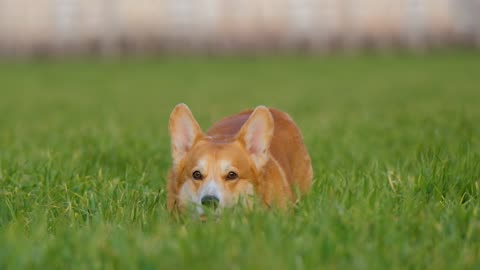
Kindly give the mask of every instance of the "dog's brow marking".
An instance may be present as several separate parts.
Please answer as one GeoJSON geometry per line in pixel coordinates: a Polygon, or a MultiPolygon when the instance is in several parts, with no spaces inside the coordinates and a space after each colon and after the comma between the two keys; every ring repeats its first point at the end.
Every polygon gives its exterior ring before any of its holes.
{"type": "Polygon", "coordinates": [[[200,159],[197,163],[196,168],[202,169],[206,169],[208,164],[208,162],[204,159],[200,159]]]}
{"type": "Polygon", "coordinates": [[[226,172],[230,170],[231,166],[231,162],[227,160],[220,160],[219,162],[221,171],[224,172],[226,172]]]}

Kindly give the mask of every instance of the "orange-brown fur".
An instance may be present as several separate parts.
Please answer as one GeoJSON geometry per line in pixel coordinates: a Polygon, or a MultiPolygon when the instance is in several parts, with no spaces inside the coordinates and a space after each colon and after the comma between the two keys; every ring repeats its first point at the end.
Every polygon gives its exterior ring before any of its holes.
{"type": "MultiPolygon", "coordinates": [[[[307,193],[311,186],[313,176],[310,158],[298,128],[288,114],[276,109],[269,108],[268,110],[273,120],[273,135],[270,141],[267,155],[268,159],[264,165],[259,168],[253,160],[245,141],[242,137],[243,127],[254,111],[250,110],[225,118],[214,124],[205,134],[201,133],[195,135],[191,148],[186,152],[184,157],[173,167],[169,174],[168,185],[168,206],[170,210],[184,207],[178,202],[182,186],[191,193],[196,192],[204,185],[203,181],[190,180],[192,171],[199,159],[210,165],[203,172],[224,189],[226,199],[234,201],[238,199],[238,195],[246,192],[249,187],[253,186],[254,196],[259,198],[264,204],[270,206],[274,205],[282,208],[286,206],[288,202],[292,202],[297,199],[295,191],[297,187],[301,194],[307,193]],[[234,181],[225,181],[225,175],[232,167],[238,172],[239,178],[234,181]],[[224,171],[220,167],[218,161],[233,165],[224,171]]],[[[173,110],[171,120],[171,125],[178,125],[173,110]]],[[[179,133],[171,127],[171,134],[179,133]]]]}

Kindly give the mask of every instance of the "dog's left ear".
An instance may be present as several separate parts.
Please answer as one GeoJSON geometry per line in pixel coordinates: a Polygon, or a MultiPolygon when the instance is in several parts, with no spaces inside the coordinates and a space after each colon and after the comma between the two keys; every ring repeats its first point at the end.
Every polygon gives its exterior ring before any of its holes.
{"type": "Polygon", "coordinates": [[[201,138],[203,134],[199,125],[197,121],[196,121],[187,105],[181,103],[176,106],[173,110],[170,116],[169,125],[169,130],[171,138],[171,149],[173,161],[174,166],[177,166],[191,149],[197,140],[201,138]]]}
{"type": "Polygon", "coordinates": [[[270,144],[273,136],[274,128],[274,123],[273,118],[268,108],[264,106],[258,106],[253,112],[242,127],[236,138],[243,142],[249,154],[257,169],[261,169],[268,161],[270,144]]]}

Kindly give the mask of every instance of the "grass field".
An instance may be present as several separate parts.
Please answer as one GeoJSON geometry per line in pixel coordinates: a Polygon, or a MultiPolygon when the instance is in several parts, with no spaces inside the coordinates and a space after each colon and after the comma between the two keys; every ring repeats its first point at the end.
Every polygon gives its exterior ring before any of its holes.
{"type": "Polygon", "coordinates": [[[439,52],[423,55],[306,57],[283,56],[206,58],[200,57],[159,57],[151,59],[96,60],[4,61],[0,63],[0,269],[387,269],[480,269],[480,52],[439,52]],[[204,129],[223,116],[261,104],[277,107],[289,112],[301,128],[313,160],[315,180],[312,192],[289,213],[266,212],[228,213],[221,219],[204,223],[191,219],[175,220],[166,211],[165,178],[170,161],[167,121],[171,109],[179,102],[187,102],[204,129]]]}

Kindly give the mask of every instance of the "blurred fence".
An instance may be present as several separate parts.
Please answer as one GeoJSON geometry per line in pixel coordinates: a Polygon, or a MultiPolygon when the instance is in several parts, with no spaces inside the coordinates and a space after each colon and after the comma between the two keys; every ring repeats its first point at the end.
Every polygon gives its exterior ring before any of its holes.
{"type": "Polygon", "coordinates": [[[291,50],[328,51],[338,49],[406,47],[420,49],[442,46],[457,45],[480,46],[480,0],[33,0],[0,0],[0,55],[32,55],[82,53],[98,53],[113,54],[130,52],[194,51],[209,52],[280,50],[291,50]]]}

